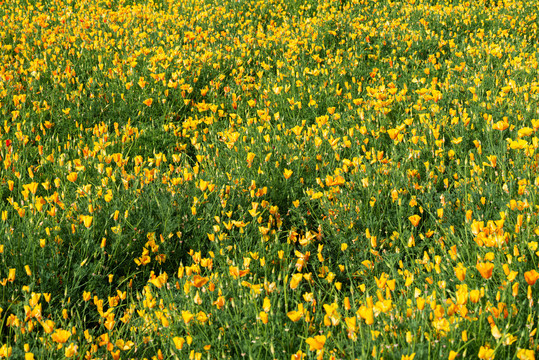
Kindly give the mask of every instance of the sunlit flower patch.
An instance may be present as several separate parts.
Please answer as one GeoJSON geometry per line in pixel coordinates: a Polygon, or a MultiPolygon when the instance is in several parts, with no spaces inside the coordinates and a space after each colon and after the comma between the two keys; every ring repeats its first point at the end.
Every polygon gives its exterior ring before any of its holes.
{"type": "Polygon", "coordinates": [[[1,331],[0,358],[27,359],[203,359],[208,358],[331,359],[535,359],[539,349],[538,319],[539,239],[537,187],[539,183],[539,96],[536,1],[486,1],[468,2],[324,0],[216,1],[62,1],[33,2],[9,0],[0,8],[0,117],[0,239],[1,331]]]}

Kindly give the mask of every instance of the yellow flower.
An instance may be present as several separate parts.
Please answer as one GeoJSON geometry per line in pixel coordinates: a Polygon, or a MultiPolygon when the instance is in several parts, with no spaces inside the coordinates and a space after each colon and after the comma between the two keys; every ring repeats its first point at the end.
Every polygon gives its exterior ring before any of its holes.
{"type": "Polygon", "coordinates": [[[417,227],[421,219],[422,218],[418,215],[413,215],[408,218],[410,222],[411,222],[414,227],[417,227]]]}
{"type": "Polygon", "coordinates": [[[65,356],[66,358],[70,358],[77,354],[77,352],[78,346],[73,343],[72,343],[67,347],[65,349],[65,356]]]}
{"type": "Polygon", "coordinates": [[[57,329],[51,336],[51,337],[53,341],[58,343],[61,344],[65,343],[69,338],[71,335],[71,333],[69,331],[61,329],[57,329]]]}
{"type": "Polygon", "coordinates": [[[292,277],[290,281],[290,288],[292,289],[296,289],[298,286],[303,277],[304,276],[300,273],[295,273],[297,274],[292,275],[292,277]]]}
{"type": "Polygon", "coordinates": [[[186,325],[194,318],[194,314],[192,314],[188,311],[182,311],[182,317],[186,325]]]}
{"type": "Polygon", "coordinates": [[[293,173],[293,171],[288,169],[285,169],[283,173],[283,174],[285,178],[285,179],[289,179],[293,173]]]}
{"type": "Polygon", "coordinates": [[[149,98],[143,101],[143,102],[147,107],[148,105],[148,107],[152,105],[153,101],[153,99],[149,98]]]}
{"type": "Polygon", "coordinates": [[[539,278],[539,272],[533,269],[533,270],[524,273],[524,275],[525,279],[528,284],[529,285],[531,286],[535,284],[539,278]]]}
{"type": "Polygon", "coordinates": [[[89,215],[80,215],[80,219],[83,223],[86,228],[89,228],[91,226],[93,219],[93,217],[89,215]]]}
{"type": "Polygon", "coordinates": [[[260,320],[265,324],[267,324],[268,320],[268,314],[266,312],[262,311],[259,314],[260,320]]]}
{"type": "Polygon", "coordinates": [[[455,274],[457,278],[461,281],[464,281],[466,274],[466,268],[462,263],[458,263],[457,267],[454,268],[455,274]]]}
{"type": "Polygon", "coordinates": [[[67,175],[67,177],[68,181],[73,182],[74,182],[77,180],[78,174],[76,172],[72,172],[67,175]]]}
{"type": "Polygon", "coordinates": [[[176,348],[176,349],[180,350],[182,349],[185,342],[185,339],[182,337],[174,337],[173,340],[174,344],[176,348]]]}
{"type": "Polygon", "coordinates": [[[410,354],[412,355],[403,355],[401,356],[401,360],[412,360],[414,359],[416,354],[414,353],[410,354]]]}
{"type": "Polygon", "coordinates": [[[16,274],[16,270],[15,268],[11,268],[10,270],[9,268],[8,276],[7,280],[10,282],[13,282],[15,279],[16,274]]]}
{"type": "Polygon", "coordinates": [[[517,358],[520,360],[535,360],[535,354],[534,350],[523,349],[519,349],[517,352],[517,358]]]}
{"type": "Polygon", "coordinates": [[[5,344],[0,347],[0,358],[4,358],[2,357],[8,358],[11,356],[12,352],[12,347],[8,347],[7,344],[5,344]]]}
{"type": "Polygon", "coordinates": [[[253,161],[256,155],[255,153],[249,152],[246,159],[248,164],[248,167],[251,167],[253,161]]]}
{"type": "Polygon", "coordinates": [[[476,290],[471,290],[469,294],[470,301],[473,303],[477,303],[479,301],[480,297],[480,291],[475,289],[476,290]]]}
{"type": "Polygon", "coordinates": [[[37,189],[39,184],[36,182],[32,182],[32,183],[24,185],[24,189],[29,191],[33,194],[36,194],[37,189]]]}
{"type": "Polygon", "coordinates": [[[303,313],[302,311],[298,311],[294,310],[287,313],[288,318],[294,322],[296,322],[300,320],[303,315],[303,313]]]}
{"type": "Polygon", "coordinates": [[[263,301],[263,309],[265,312],[269,312],[271,308],[271,303],[269,298],[267,297],[265,297],[263,301]]]}
{"type": "Polygon", "coordinates": [[[496,325],[492,325],[491,328],[491,333],[495,339],[499,340],[502,336],[502,335],[499,330],[497,326],[496,325]]]}
{"type": "Polygon", "coordinates": [[[493,264],[489,262],[486,263],[482,262],[478,262],[476,266],[477,269],[480,273],[482,277],[486,279],[490,279],[492,276],[492,274],[494,266],[493,264]]]}
{"type": "Polygon", "coordinates": [[[366,324],[368,325],[372,325],[374,322],[374,316],[373,309],[369,307],[363,306],[361,306],[358,311],[358,313],[362,319],[364,319],[366,324]]]}
{"type": "Polygon", "coordinates": [[[486,360],[493,360],[495,351],[494,349],[489,349],[491,348],[481,346],[481,347],[478,354],[479,359],[486,360]]]}
{"type": "Polygon", "coordinates": [[[191,282],[195,287],[199,288],[205,285],[209,280],[209,278],[207,277],[203,277],[197,274],[196,276],[195,274],[191,282]]]}
{"type": "Polygon", "coordinates": [[[311,351],[318,350],[322,350],[326,341],[326,336],[324,335],[318,335],[320,336],[316,336],[313,338],[307,338],[306,341],[310,348],[308,349],[311,351]]]}

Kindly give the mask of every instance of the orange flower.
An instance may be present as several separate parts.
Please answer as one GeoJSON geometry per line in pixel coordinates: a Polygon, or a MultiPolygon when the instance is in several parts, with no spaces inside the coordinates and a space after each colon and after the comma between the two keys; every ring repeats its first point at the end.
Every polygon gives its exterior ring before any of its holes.
{"type": "Polygon", "coordinates": [[[268,297],[264,297],[266,298],[263,301],[263,309],[265,312],[269,312],[271,308],[271,303],[269,298],[268,297]]]}
{"type": "Polygon", "coordinates": [[[359,308],[358,313],[362,319],[364,319],[366,324],[368,325],[372,325],[374,322],[374,316],[373,309],[364,305],[359,308]]]}
{"type": "Polygon", "coordinates": [[[69,338],[71,335],[71,333],[69,331],[61,329],[57,329],[51,336],[51,337],[53,341],[58,343],[61,344],[65,343],[69,338]]]}
{"type": "Polygon", "coordinates": [[[306,343],[310,346],[309,350],[311,351],[318,350],[322,350],[324,345],[326,341],[326,336],[324,335],[318,335],[320,336],[316,336],[313,338],[308,338],[306,339],[306,343]]]}
{"type": "Polygon", "coordinates": [[[480,291],[475,289],[476,290],[471,290],[469,293],[469,297],[471,302],[473,303],[477,303],[479,300],[481,296],[480,291]]]}
{"type": "Polygon", "coordinates": [[[401,360],[412,360],[414,359],[416,354],[414,353],[410,354],[412,355],[403,355],[401,356],[401,360]]]}
{"type": "Polygon", "coordinates": [[[520,360],[535,360],[535,354],[534,350],[522,349],[521,349],[517,351],[517,358],[520,360]]]}
{"type": "Polygon", "coordinates": [[[413,215],[408,218],[410,222],[411,222],[414,227],[417,227],[421,219],[422,218],[418,215],[413,215]]]}
{"type": "Polygon", "coordinates": [[[143,102],[147,107],[148,105],[148,107],[152,105],[153,101],[153,99],[149,98],[143,101],[143,102]]]}
{"type": "Polygon", "coordinates": [[[261,320],[263,324],[267,324],[268,320],[268,314],[266,312],[262,311],[259,314],[260,320],[261,320]]]}
{"type": "Polygon", "coordinates": [[[24,189],[29,191],[33,194],[36,194],[37,190],[39,184],[36,182],[32,182],[32,183],[25,185],[23,185],[24,189]]]}
{"type": "Polygon", "coordinates": [[[8,278],[6,279],[10,282],[13,282],[15,279],[16,273],[16,269],[14,268],[10,268],[12,269],[9,269],[8,278]]]}
{"type": "Polygon", "coordinates": [[[192,314],[188,311],[182,311],[182,317],[186,325],[194,318],[194,314],[192,314]]]}
{"type": "Polygon", "coordinates": [[[292,275],[292,279],[290,281],[290,285],[291,289],[296,289],[298,286],[303,277],[303,274],[299,273],[295,273],[297,274],[292,275]]]}
{"type": "Polygon", "coordinates": [[[285,169],[283,173],[283,174],[285,178],[285,179],[289,179],[293,173],[293,171],[289,169],[285,169]]]}
{"type": "Polygon", "coordinates": [[[531,286],[535,284],[539,278],[539,273],[535,270],[530,270],[532,271],[525,272],[524,275],[526,282],[531,286]]]}
{"type": "Polygon", "coordinates": [[[182,349],[185,342],[185,339],[182,337],[174,337],[173,340],[174,344],[176,348],[176,349],[180,350],[182,349]]]}
{"type": "Polygon", "coordinates": [[[288,318],[294,322],[296,322],[300,320],[303,315],[303,313],[299,311],[294,310],[287,313],[288,318]]]}
{"type": "Polygon", "coordinates": [[[209,280],[209,278],[207,277],[203,277],[197,274],[196,276],[195,274],[192,280],[192,284],[196,287],[199,288],[205,285],[209,280]]]}
{"type": "Polygon", "coordinates": [[[216,301],[215,300],[212,304],[216,306],[220,309],[225,305],[225,298],[223,296],[219,296],[216,301]]]}
{"type": "Polygon", "coordinates": [[[80,215],[80,219],[83,223],[86,228],[88,228],[90,227],[92,223],[93,217],[89,215],[80,215]]]}
{"type": "Polygon", "coordinates": [[[461,263],[459,263],[454,269],[456,277],[461,281],[464,281],[466,274],[466,267],[461,263]]]}
{"type": "Polygon", "coordinates": [[[41,326],[42,325],[44,330],[47,334],[52,332],[54,328],[55,324],[52,320],[47,320],[43,322],[41,322],[41,326]]]}
{"type": "Polygon", "coordinates": [[[67,177],[68,181],[73,182],[75,182],[77,179],[78,174],[75,172],[71,172],[71,173],[67,175],[67,177]]]}
{"type": "Polygon", "coordinates": [[[235,279],[239,277],[242,277],[248,274],[250,270],[248,269],[243,270],[239,270],[239,268],[234,266],[230,266],[229,269],[230,276],[231,274],[234,279],[235,279]]]}
{"type": "Polygon", "coordinates": [[[480,273],[482,277],[486,279],[490,279],[492,277],[492,273],[494,266],[492,263],[488,262],[487,263],[479,262],[481,263],[477,263],[476,267],[477,269],[480,273]]]}
{"type": "Polygon", "coordinates": [[[479,351],[478,355],[479,359],[487,360],[491,360],[495,358],[494,357],[495,350],[487,347],[484,347],[482,346],[479,351]]]}
{"type": "Polygon", "coordinates": [[[77,354],[78,346],[73,343],[72,343],[67,347],[65,349],[65,356],[66,358],[70,358],[77,354]]]}

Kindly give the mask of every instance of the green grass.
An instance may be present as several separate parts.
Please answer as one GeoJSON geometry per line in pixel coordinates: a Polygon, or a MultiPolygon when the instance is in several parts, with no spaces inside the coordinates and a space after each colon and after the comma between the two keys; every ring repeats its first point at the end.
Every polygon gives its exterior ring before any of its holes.
{"type": "Polygon", "coordinates": [[[0,235],[0,358],[51,359],[213,359],[217,358],[296,359],[533,359],[538,349],[537,319],[538,237],[538,98],[536,2],[510,1],[233,1],[19,1],[9,0],[1,5],[0,66],[0,235]]]}

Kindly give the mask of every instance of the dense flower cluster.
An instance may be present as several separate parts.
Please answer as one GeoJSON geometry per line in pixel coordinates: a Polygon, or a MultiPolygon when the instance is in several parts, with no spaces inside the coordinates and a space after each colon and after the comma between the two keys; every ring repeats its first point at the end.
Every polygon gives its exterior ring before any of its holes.
{"type": "Polygon", "coordinates": [[[539,350],[538,318],[539,242],[538,210],[539,160],[539,102],[537,1],[321,0],[52,0],[38,1],[6,0],[0,8],[0,253],[1,315],[0,358],[169,359],[235,358],[350,359],[502,358],[533,359],[539,350]]]}

